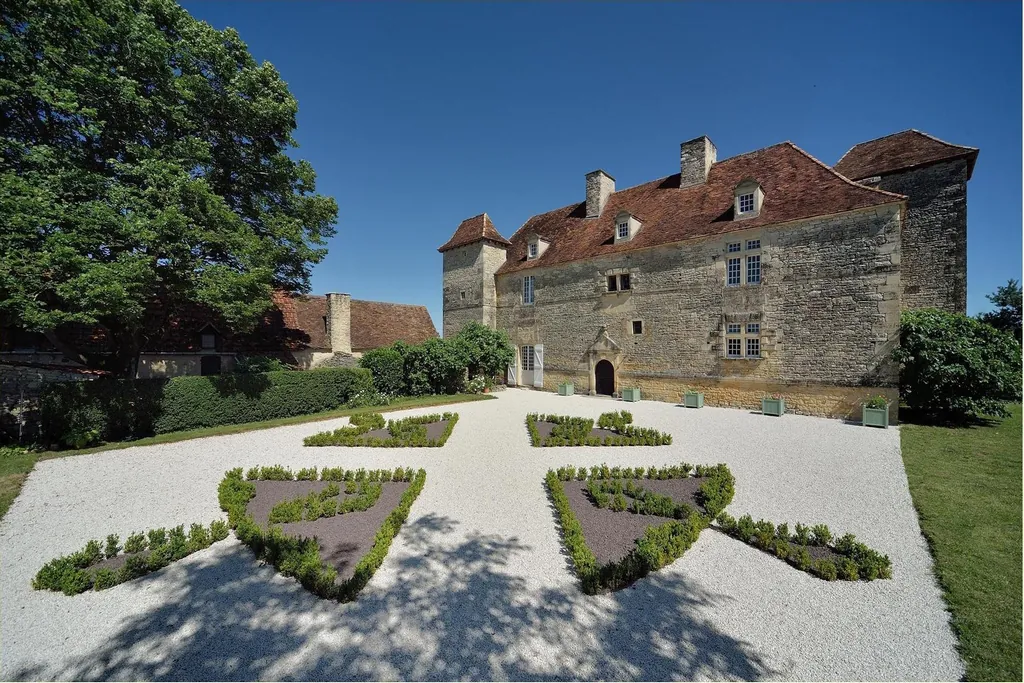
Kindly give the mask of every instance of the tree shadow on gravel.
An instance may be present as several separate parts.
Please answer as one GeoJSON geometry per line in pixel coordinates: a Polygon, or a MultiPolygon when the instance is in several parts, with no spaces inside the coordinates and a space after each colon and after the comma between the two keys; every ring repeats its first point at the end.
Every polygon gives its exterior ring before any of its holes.
{"type": "Polygon", "coordinates": [[[405,525],[381,575],[352,603],[343,605],[318,599],[268,566],[258,568],[248,548],[234,543],[186,569],[182,583],[167,591],[169,601],[155,610],[128,620],[101,649],[69,663],[21,668],[14,678],[186,680],[318,679],[333,680],[388,679],[447,680],[464,679],[558,680],[563,679],[755,679],[774,674],[747,646],[695,616],[697,607],[711,607],[729,598],[686,587],[678,577],[653,576],[614,596],[584,597],[576,585],[540,589],[514,574],[530,567],[529,548],[516,539],[461,531],[454,520],[429,514],[405,525]]]}

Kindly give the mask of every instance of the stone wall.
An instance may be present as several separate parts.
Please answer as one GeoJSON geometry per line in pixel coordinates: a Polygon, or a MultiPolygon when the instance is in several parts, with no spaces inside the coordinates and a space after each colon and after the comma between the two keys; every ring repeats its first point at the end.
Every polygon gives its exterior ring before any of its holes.
{"type": "Polygon", "coordinates": [[[475,321],[493,327],[495,323],[496,296],[494,274],[506,260],[506,249],[502,246],[483,241],[443,252],[443,316],[442,335],[446,337],[455,336],[468,321],[475,321]]]}
{"type": "Polygon", "coordinates": [[[616,364],[616,386],[648,386],[648,394],[676,401],[682,387],[701,382],[735,388],[709,396],[709,403],[756,405],[762,394],[776,387],[839,387],[823,393],[833,397],[812,401],[822,391],[805,389],[807,413],[844,415],[847,398],[873,392],[865,388],[895,388],[899,373],[889,354],[898,340],[900,275],[900,204],[895,204],[830,217],[742,231],[546,268],[538,268],[497,278],[498,296],[497,323],[517,344],[544,344],[544,386],[554,390],[560,378],[574,377],[578,394],[590,391],[592,347],[603,326],[620,351],[616,364]],[[727,244],[761,239],[762,282],[758,285],[726,287],[727,244]],[[760,322],[761,360],[726,359],[726,325],[730,322],[760,322]],[[605,292],[609,272],[630,272],[631,291],[605,292]],[[522,305],[521,278],[529,273],[535,276],[535,305],[522,305]],[[642,334],[633,334],[632,321],[642,321],[642,334]]]}
{"type": "Polygon", "coordinates": [[[36,354],[5,354],[0,354],[0,443],[31,443],[39,437],[39,400],[45,386],[56,382],[83,381],[92,379],[95,375],[86,374],[67,364],[61,354],[40,353],[36,354]]]}
{"type": "Polygon", "coordinates": [[[876,186],[884,190],[909,195],[906,220],[902,232],[902,308],[907,309],[933,307],[959,313],[966,313],[967,293],[967,182],[968,160],[960,159],[884,176],[876,186]]]}

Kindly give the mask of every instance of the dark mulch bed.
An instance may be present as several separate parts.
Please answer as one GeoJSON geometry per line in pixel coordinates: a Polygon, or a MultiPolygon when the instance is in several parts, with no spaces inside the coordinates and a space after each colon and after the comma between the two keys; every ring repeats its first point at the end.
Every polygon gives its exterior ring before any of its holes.
{"type": "MultiPolygon", "coordinates": [[[[425,424],[428,439],[439,439],[444,433],[448,424],[447,420],[435,422],[425,424]]],[[[388,439],[393,437],[391,433],[386,427],[382,429],[372,430],[367,432],[361,436],[368,437],[374,437],[382,439],[388,439]]]]}
{"type": "MultiPolygon", "coordinates": [[[[582,527],[587,544],[594,553],[599,564],[622,560],[635,546],[635,540],[643,535],[647,527],[660,525],[672,519],[653,515],[640,515],[628,511],[618,512],[596,507],[588,495],[585,482],[577,481],[562,482],[571,507],[582,527]]],[[[676,503],[688,503],[701,513],[704,509],[697,503],[695,495],[705,478],[690,478],[682,479],[654,480],[635,480],[642,487],[655,493],[670,496],[676,503]]]]}
{"type": "MultiPolygon", "coordinates": [[[[550,436],[552,429],[556,424],[544,421],[536,421],[536,427],[539,435],[542,440],[550,436]]],[[[590,437],[597,437],[603,439],[609,436],[621,436],[613,430],[601,429],[594,427],[589,434],[590,437]]]]}
{"type": "MultiPolygon", "coordinates": [[[[285,534],[294,536],[315,537],[319,540],[321,559],[338,570],[337,584],[351,577],[358,562],[372,548],[375,536],[386,518],[398,505],[410,482],[385,482],[380,497],[373,507],[365,511],[351,512],[313,521],[286,523],[280,525],[285,534]]],[[[256,481],[256,495],[248,502],[247,511],[260,526],[267,527],[270,511],[275,504],[314,492],[319,492],[331,482],[321,481],[256,481]]],[[[342,489],[339,502],[347,497],[344,491],[344,482],[337,482],[342,489]]]]}
{"type": "Polygon", "coordinates": [[[116,572],[126,563],[129,557],[140,555],[145,557],[149,557],[150,551],[147,550],[140,553],[121,553],[111,558],[106,558],[95,564],[89,566],[88,569],[94,571],[102,569],[109,569],[116,572]]]}

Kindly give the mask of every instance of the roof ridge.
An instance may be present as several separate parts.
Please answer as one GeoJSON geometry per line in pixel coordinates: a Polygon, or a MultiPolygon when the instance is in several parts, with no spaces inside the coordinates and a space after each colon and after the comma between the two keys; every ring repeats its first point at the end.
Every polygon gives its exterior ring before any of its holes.
{"type": "MultiPolygon", "coordinates": [[[[980,148],[960,145],[943,140],[926,132],[915,129],[910,129],[910,130],[934,141],[947,146],[970,151],[980,151],[980,148]]],[[[907,130],[902,132],[908,132],[907,130]]]]}
{"type": "Polygon", "coordinates": [[[381,301],[375,300],[352,299],[352,302],[369,303],[383,304],[388,305],[427,309],[427,306],[422,304],[415,304],[396,302],[381,301]]]}
{"type": "Polygon", "coordinates": [[[782,144],[787,144],[797,151],[802,154],[828,171],[844,182],[852,186],[862,189],[892,197],[902,200],[906,200],[908,196],[875,188],[855,182],[838,172],[832,167],[826,164],[798,146],[789,140],[782,144]]]}
{"type": "Polygon", "coordinates": [[[857,143],[847,150],[843,155],[834,165],[838,166],[846,156],[856,148],[863,145],[910,132],[915,132],[922,133],[919,130],[911,128],[895,132],[875,138],[857,143]]]}

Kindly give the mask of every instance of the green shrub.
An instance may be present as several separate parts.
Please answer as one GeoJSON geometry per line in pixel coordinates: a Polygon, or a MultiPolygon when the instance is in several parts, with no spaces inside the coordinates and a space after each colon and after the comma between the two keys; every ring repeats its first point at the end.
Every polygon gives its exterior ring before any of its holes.
{"type": "Polygon", "coordinates": [[[292,368],[280,359],[271,357],[258,355],[248,356],[243,355],[236,358],[233,372],[245,374],[272,372],[292,370],[292,368]]]}
{"type": "Polygon", "coordinates": [[[374,389],[369,371],[355,368],[329,368],[301,372],[287,371],[252,374],[205,376],[185,376],[168,379],[134,380],[100,380],[51,384],[45,389],[41,402],[41,420],[44,439],[52,445],[79,447],[98,441],[118,441],[195,428],[251,422],[331,410],[345,405],[357,394],[374,389]]]}
{"type": "Polygon", "coordinates": [[[412,395],[433,394],[453,394],[464,390],[467,375],[468,353],[464,343],[455,338],[450,339],[432,338],[419,345],[411,346],[398,344],[394,345],[400,352],[404,352],[404,369],[408,393],[412,395]]]}
{"type": "Polygon", "coordinates": [[[304,438],[304,446],[359,446],[382,447],[439,447],[444,445],[451,434],[458,420],[458,413],[444,412],[446,413],[411,417],[388,421],[387,426],[390,436],[384,438],[366,434],[372,430],[384,427],[382,415],[376,414],[369,414],[360,418],[355,426],[339,428],[333,431],[321,432],[304,438]],[[447,422],[445,429],[437,438],[430,439],[425,425],[437,422],[447,422]]]}
{"type": "Polygon", "coordinates": [[[516,351],[505,331],[492,329],[478,322],[470,321],[456,334],[455,339],[463,348],[468,375],[472,377],[480,375],[486,378],[491,378],[504,374],[508,366],[515,362],[516,351]]]}
{"type": "Polygon", "coordinates": [[[1013,336],[967,316],[934,309],[920,309],[902,312],[900,345],[893,351],[893,357],[900,365],[900,396],[910,409],[942,419],[958,420],[981,415],[1008,415],[1004,403],[1021,401],[1021,346],[1013,336]]]}
{"type": "Polygon", "coordinates": [[[404,364],[405,365],[404,355],[394,347],[383,347],[366,351],[359,361],[360,367],[367,369],[371,372],[375,387],[382,393],[388,396],[398,396],[406,393],[404,364]]]}
{"type": "Polygon", "coordinates": [[[625,431],[626,426],[632,424],[633,416],[629,411],[623,410],[616,412],[601,413],[597,422],[597,426],[602,429],[612,430],[621,433],[625,431]]]}
{"type": "Polygon", "coordinates": [[[832,561],[820,559],[813,564],[813,573],[823,579],[829,581],[833,581],[837,579],[838,574],[836,565],[832,561]]]}

